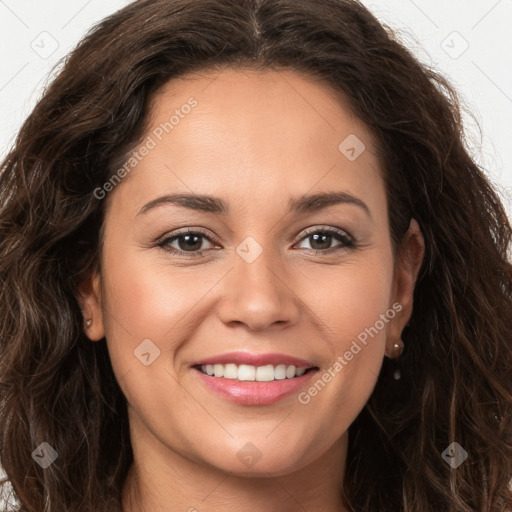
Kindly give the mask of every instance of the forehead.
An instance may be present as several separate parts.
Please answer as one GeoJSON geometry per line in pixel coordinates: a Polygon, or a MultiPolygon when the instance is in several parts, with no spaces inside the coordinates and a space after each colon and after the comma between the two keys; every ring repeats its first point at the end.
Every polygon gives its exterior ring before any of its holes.
{"type": "Polygon", "coordinates": [[[264,71],[226,69],[221,71],[199,72],[172,79],[159,90],[150,103],[147,132],[137,151],[145,145],[152,148],[135,165],[127,181],[133,182],[130,195],[143,200],[164,192],[193,192],[222,196],[228,194],[239,197],[241,201],[253,200],[262,203],[285,192],[290,196],[296,196],[312,191],[344,188],[351,192],[366,195],[368,201],[375,202],[382,193],[383,185],[380,175],[380,166],[375,154],[375,139],[368,127],[350,111],[342,96],[325,84],[292,70],[278,71],[264,71]]]}
{"type": "MultiPolygon", "coordinates": [[[[352,113],[349,103],[344,94],[322,81],[294,70],[257,70],[228,68],[220,71],[208,71],[191,73],[172,79],[155,94],[149,106],[150,124],[154,126],[162,125],[169,121],[175,111],[178,115],[181,108],[187,110],[186,106],[192,97],[198,102],[190,117],[189,124],[197,120],[206,128],[211,124],[226,122],[232,133],[238,128],[244,130],[239,135],[251,135],[258,139],[275,136],[275,127],[284,129],[280,136],[289,138],[295,135],[306,134],[312,138],[316,132],[320,138],[330,131],[335,138],[340,136],[339,129],[351,128],[370,144],[374,142],[373,135],[365,124],[352,113]]],[[[178,133],[176,119],[172,131],[178,133]]]]}

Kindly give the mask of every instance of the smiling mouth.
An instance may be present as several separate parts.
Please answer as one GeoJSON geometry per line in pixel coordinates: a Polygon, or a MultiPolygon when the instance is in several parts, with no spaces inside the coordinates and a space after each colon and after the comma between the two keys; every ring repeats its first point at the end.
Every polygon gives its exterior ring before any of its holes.
{"type": "Polygon", "coordinates": [[[195,368],[204,374],[213,377],[242,381],[265,382],[297,378],[313,370],[317,369],[317,367],[302,368],[284,364],[274,365],[257,366],[242,364],[238,365],[234,364],[210,364],[206,365],[196,365],[195,368]]]}

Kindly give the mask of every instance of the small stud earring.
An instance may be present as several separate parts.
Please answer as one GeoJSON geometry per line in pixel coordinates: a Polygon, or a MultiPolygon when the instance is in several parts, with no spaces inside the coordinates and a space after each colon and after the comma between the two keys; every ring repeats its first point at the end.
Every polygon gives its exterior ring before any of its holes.
{"type": "Polygon", "coordinates": [[[398,358],[400,357],[402,353],[404,348],[404,344],[401,338],[399,341],[399,342],[394,343],[393,346],[393,358],[398,358]]]}
{"type": "Polygon", "coordinates": [[[399,341],[394,343],[389,351],[390,352],[389,354],[387,349],[386,352],[386,356],[391,359],[396,359],[400,357],[402,353],[404,348],[404,344],[401,338],[399,341]]]}
{"type": "Polygon", "coordinates": [[[92,319],[88,319],[86,322],[86,327],[89,328],[92,324],[92,319]]]}

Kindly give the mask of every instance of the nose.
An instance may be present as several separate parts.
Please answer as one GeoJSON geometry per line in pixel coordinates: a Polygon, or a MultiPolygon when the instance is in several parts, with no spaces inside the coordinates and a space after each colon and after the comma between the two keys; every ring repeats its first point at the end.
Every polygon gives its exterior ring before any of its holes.
{"type": "Polygon", "coordinates": [[[264,250],[256,260],[249,263],[237,255],[234,262],[234,267],[222,282],[222,297],[218,305],[218,315],[222,322],[228,325],[244,324],[248,329],[255,331],[267,329],[275,325],[283,328],[295,324],[300,316],[300,301],[293,289],[287,282],[287,277],[281,265],[276,264],[277,258],[268,250],[264,250]]]}

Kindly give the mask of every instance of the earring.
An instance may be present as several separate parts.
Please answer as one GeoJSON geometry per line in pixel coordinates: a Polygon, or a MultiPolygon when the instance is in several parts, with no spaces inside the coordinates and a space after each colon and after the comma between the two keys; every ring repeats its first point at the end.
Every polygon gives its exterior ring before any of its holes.
{"type": "Polygon", "coordinates": [[[85,324],[87,329],[88,328],[92,325],[92,319],[88,319],[85,324]]]}
{"type": "MultiPolygon", "coordinates": [[[[399,342],[395,342],[393,345],[392,351],[393,353],[392,358],[394,359],[398,359],[401,355],[403,351],[404,347],[404,344],[402,339],[400,337],[399,342]]],[[[400,368],[397,367],[394,372],[393,376],[395,380],[400,380],[401,377],[400,368]]]]}
{"type": "Polygon", "coordinates": [[[401,338],[400,337],[399,341],[394,343],[389,351],[386,348],[386,356],[390,359],[396,359],[400,357],[402,353],[404,348],[404,344],[401,338]]]}
{"type": "Polygon", "coordinates": [[[395,342],[393,345],[392,352],[393,350],[393,358],[399,358],[402,354],[404,348],[404,344],[402,339],[400,337],[399,342],[395,342]]]}

